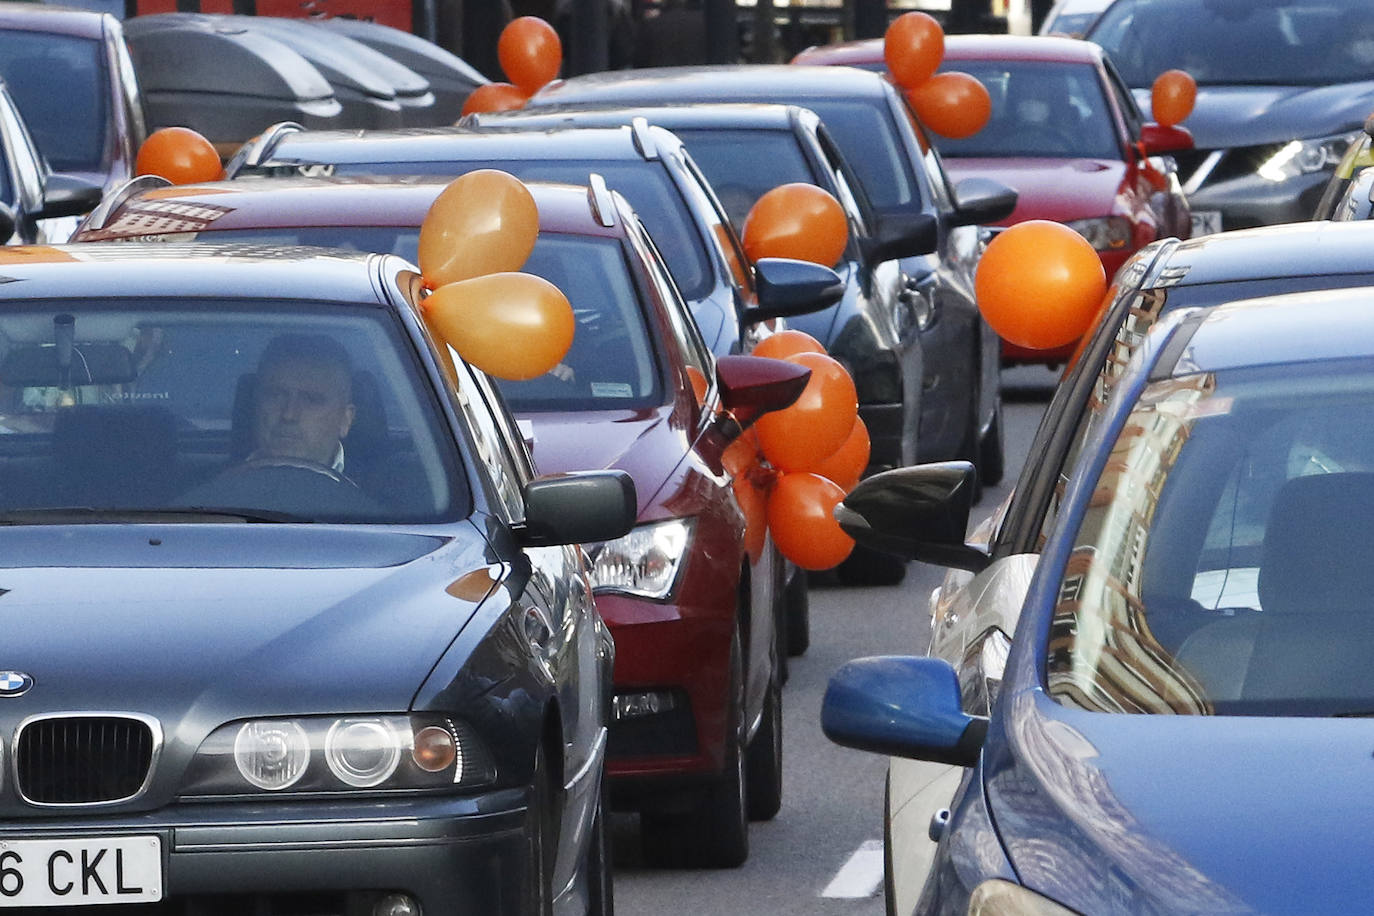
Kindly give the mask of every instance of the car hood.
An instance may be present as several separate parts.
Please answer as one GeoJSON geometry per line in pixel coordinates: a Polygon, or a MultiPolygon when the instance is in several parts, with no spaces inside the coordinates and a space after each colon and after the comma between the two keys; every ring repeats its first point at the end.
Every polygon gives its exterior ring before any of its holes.
{"type": "Polygon", "coordinates": [[[617,469],[626,471],[634,479],[638,498],[638,512],[641,516],[672,472],[685,457],[690,447],[686,431],[672,421],[672,404],[641,410],[597,411],[555,413],[519,413],[521,419],[529,421],[533,428],[533,455],[538,472],[543,474],[582,470],[617,469]]]}
{"type": "Polygon", "coordinates": [[[1368,837],[1374,825],[1374,799],[1364,789],[1373,773],[1374,720],[1090,713],[1061,707],[1036,688],[1011,697],[1005,727],[1010,754],[988,766],[988,799],[1011,862],[1023,884],[1080,912],[1196,913],[1201,912],[1335,912],[1362,910],[1374,893],[1374,874],[1367,866],[1368,837]]]}
{"type": "MultiPolygon", "coordinates": [[[[1295,139],[1316,138],[1359,130],[1374,105],[1374,80],[1321,86],[1237,86],[1211,85],[1199,87],[1194,110],[1182,124],[1193,134],[1196,149],[1203,150],[1280,143],[1295,139]]],[[[1150,105],[1150,90],[1136,90],[1136,99],[1148,114],[1150,105]]]]}
{"type": "Polygon", "coordinates": [[[244,715],[404,711],[437,661],[485,596],[450,586],[466,572],[489,568],[485,539],[466,523],[446,538],[325,526],[221,525],[120,525],[14,528],[0,531],[0,615],[3,619],[0,666],[32,675],[36,685],[22,697],[1,700],[0,717],[64,709],[153,711],[165,722],[217,722],[244,715]]]}
{"type": "Polygon", "coordinates": [[[1114,201],[1125,175],[1125,162],[1092,158],[1061,159],[1041,158],[945,158],[946,169],[954,182],[971,177],[987,177],[1014,188],[1018,194],[1016,207],[1008,218],[993,225],[1006,226],[1029,219],[1071,220],[1109,215],[1112,211],[1114,201]]]}

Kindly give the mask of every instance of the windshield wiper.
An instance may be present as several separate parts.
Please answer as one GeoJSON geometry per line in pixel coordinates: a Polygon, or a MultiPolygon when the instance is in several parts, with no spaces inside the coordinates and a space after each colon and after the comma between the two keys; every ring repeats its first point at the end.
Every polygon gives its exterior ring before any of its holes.
{"type": "Polygon", "coordinates": [[[0,514],[0,525],[52,524],[64,522],[74,524],[105,524],[122,522],[155,523],[159,521],[182,523],[190,521],[266,523],[311,523],[314,519],[285,512],[255,508],[195,506],[148,509],[100,508],[81,506],[70,506],[14,510],[0,514]]]}

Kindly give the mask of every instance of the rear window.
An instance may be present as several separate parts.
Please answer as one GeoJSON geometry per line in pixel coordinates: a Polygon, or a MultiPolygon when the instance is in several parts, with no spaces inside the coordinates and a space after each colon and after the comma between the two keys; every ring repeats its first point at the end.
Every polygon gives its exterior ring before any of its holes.
{"type": "Polygon", "coordinates": [[[101,46],[96,40],[37,32],[0,30],[0,70],[41,153],[54,171],[103,171],[108,112],[107,76],[102,65],[101,46]]]}

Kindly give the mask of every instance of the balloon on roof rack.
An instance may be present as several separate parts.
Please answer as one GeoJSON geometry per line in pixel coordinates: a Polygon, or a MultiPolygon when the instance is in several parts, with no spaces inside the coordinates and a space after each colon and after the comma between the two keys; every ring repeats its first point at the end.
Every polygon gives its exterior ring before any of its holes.
{"type": "Polygon", "coordinates": [[[158,175],[175,185],[218,180],[224,177],[224,169],[218,153],[208,139],[196,131],[186,127],[165,127],[150,134],[140,147],[135,162],[136,175],[158,175]]]}
{"type": "Polygon", "coordinates": [[[492,82],[477,87],[468,96],[461,109],[460,115],[464,116],[475,113],[484,113],[517,110],[523,107],[528,99],[528,94],[513,84],[504,82],[492,82]]]}

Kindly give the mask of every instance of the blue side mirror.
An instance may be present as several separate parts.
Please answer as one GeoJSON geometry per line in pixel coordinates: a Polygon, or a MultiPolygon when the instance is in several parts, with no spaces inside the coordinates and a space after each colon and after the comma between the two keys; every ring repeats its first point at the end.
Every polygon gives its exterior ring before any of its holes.
{"type": "Polygon", "coordinates": [[[962,766],[972,766],[977,760],[987,729],[987,719],[968,715],[962,710],[957,674],[948,662],[932,657],[882,656],[854,660],[844,665],[829,681],[822,705],[822,728],[827,737],[838,744],[871,752],[962,766]]]}

